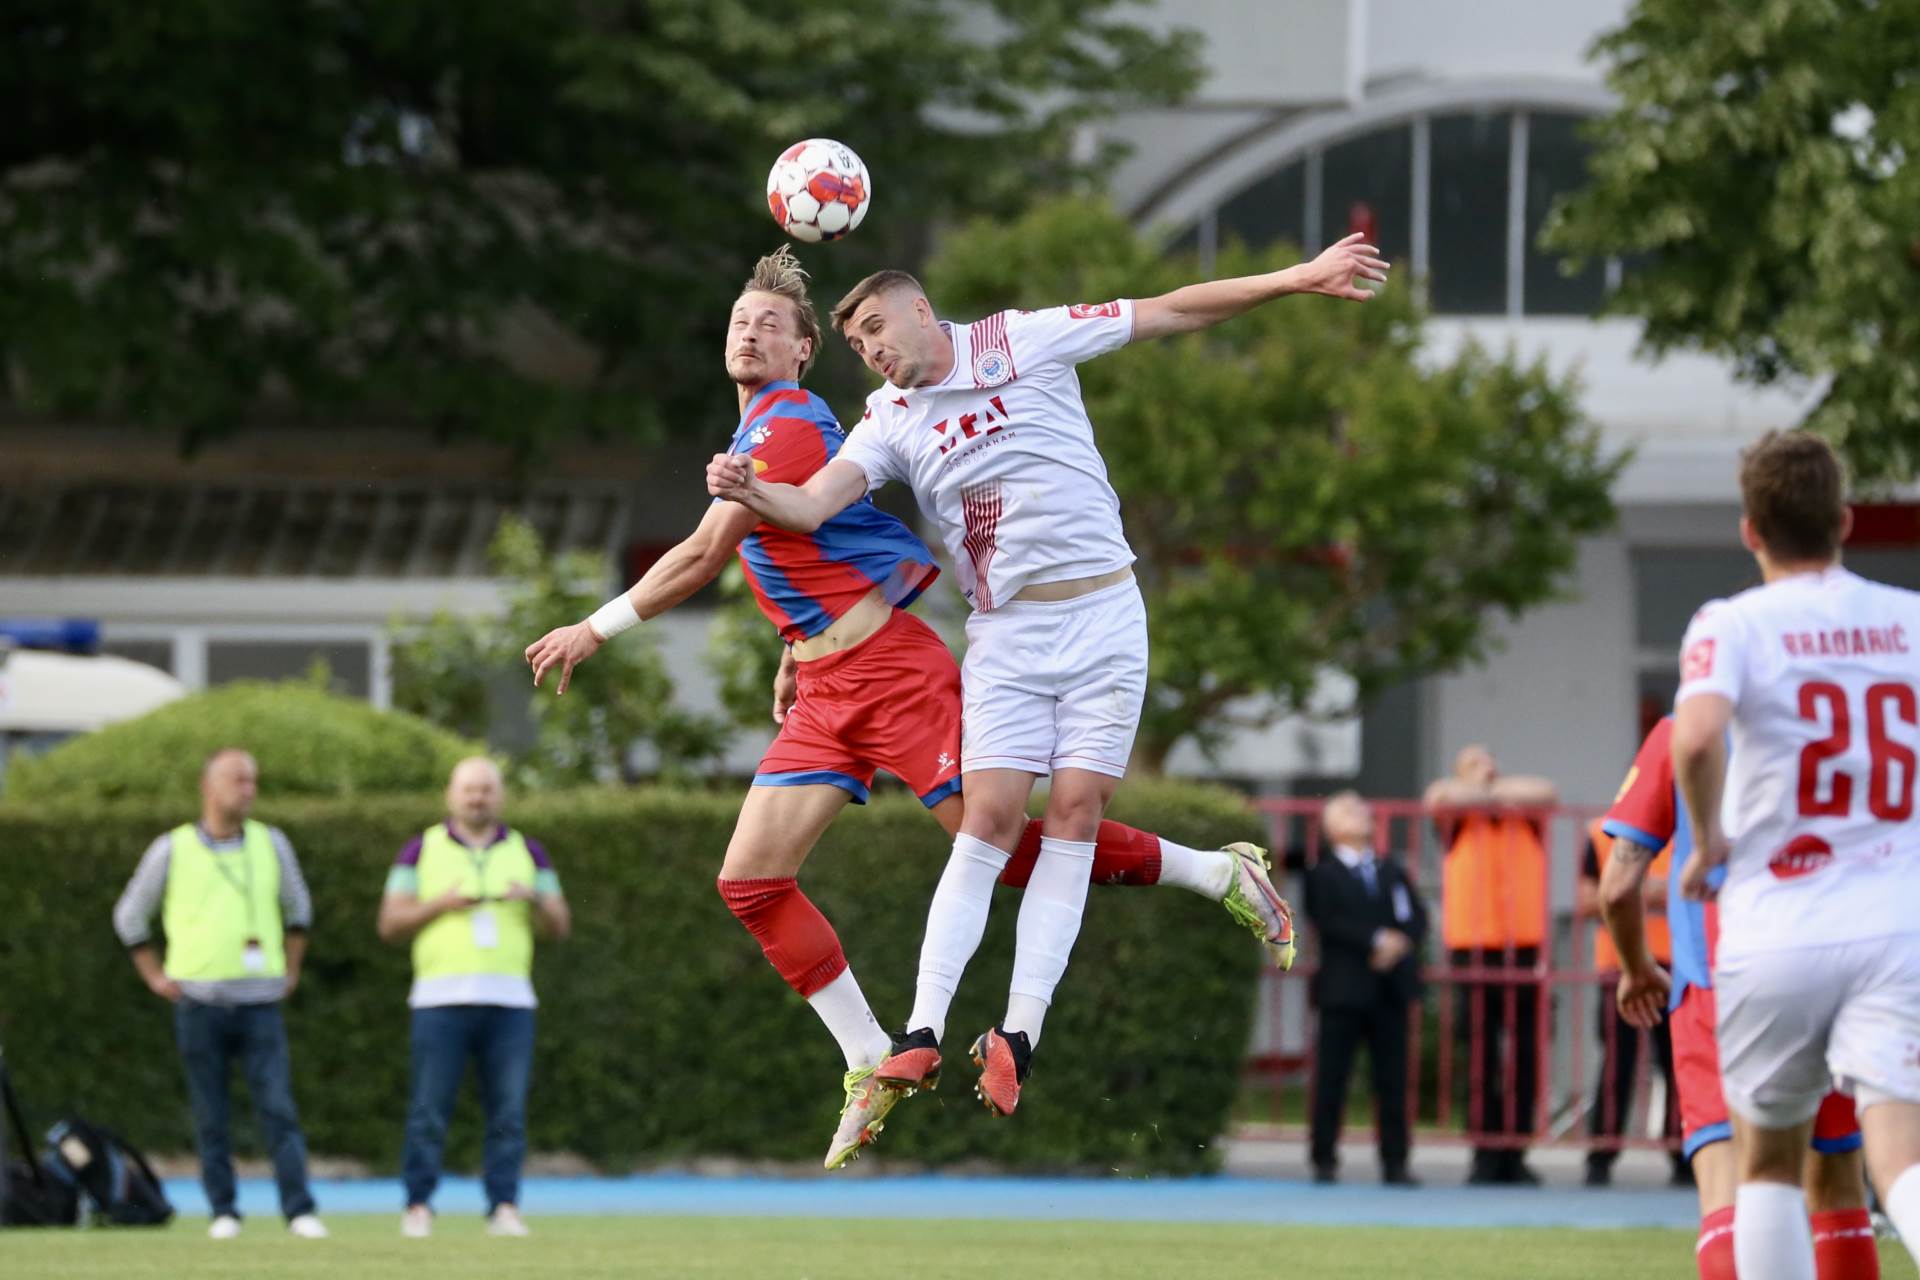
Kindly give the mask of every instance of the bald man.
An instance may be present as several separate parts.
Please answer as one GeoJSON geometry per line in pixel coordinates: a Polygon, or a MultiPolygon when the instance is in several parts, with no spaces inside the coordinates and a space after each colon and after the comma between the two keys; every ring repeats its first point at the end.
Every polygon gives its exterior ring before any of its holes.
{"type": "Polygon", "coordinates": [[[1504,774],[1490,748],[1474,743],[1456,753],[1453,774],[1430,783],[1423,800],[1446,849],[1442,866],[1441,933],[1453,970],[1488,975],[1458,982],[1466,1007],[1455,1023],[1472,1067],[1459,1075],[1469,1082],[1468,1128],[1488,1140],[1475,1149],[1468,1180],[1471,1184],[1537,1185],[1538,1178],[1524,1160],[1525,1145],[1543,1119],[1537,1113],[1541,988],[1532,978],[1547,940],[1548,906],[1547,824],[1559,797],[1556,785],[1544,777],[1504,774]],[[1523,976],[1508,982],[1502,970],[1518,970],[1523,976]]]}
{"type": "Polygon", "coordinates": [[[1427,930],[1426,908],[1403,871],[1379,846],[1370,805],[1350,789],[1329,797],[1321,815],[1327,843],[1306,876],[1306,911],[1319,936],[1320,960],[1310,991],[1319,1014],[1310,1149],[1316,1183],[1332,1183],[1337,1177],[1338,1143],[1356,1049],[1366,1044],[1370,1064],[1382,1180],[1387,1186],[1418,1186],[1409,1171],[1410,1136],[1406,1101],[1409,1007],[1420,996],[1419,955],[1427,930]]]}
{"type": "Polygon", "coordinates": [[[384,942],[411,943],[414,979],[410,994],[412,1082],[403,1160],[406,1201],[401,1234],[412,1239],[432,1232],[431,1198],[439,1177],[448,1123],[469,1058],[476,1063],[486,1125],[483,1158],[489,1234],[519,1236],[528,1234],[518,1207],[536,1001],[531,979],[534,936],[563,940],[571,930],[570,913],[556,873],[542,845],[503,824],[504,784],[498,767],[486,757],[472,757],[455,766],[446,793],[448,817],[403,846],[388,877],[376,927],[384,942]]]}
{"type": "Polygon", "coordinates": [[[282,1211],[294,1236],[325,1238],[309,1186],[306,1149],[291,1089],[289,1046],[279,1004],[298,986],[311,916],[311,901],[293,848],[281,830],[250,819],[258,788],[258,765],[247,751],[224,747],[203,761],[200,779],[202,807],[199,819],[162,834],[150,844],[113,912],[114,927],[147,989],[170,1004],[186,1073],[213,1239],[232,1239],[242,1232],[230,1147],[230,1079],[235,1058],[240,1059],[274,1170],[282,1211]],[[153,946],[151,924],[159,912],[166,938],[164,960],[153,946]]]}

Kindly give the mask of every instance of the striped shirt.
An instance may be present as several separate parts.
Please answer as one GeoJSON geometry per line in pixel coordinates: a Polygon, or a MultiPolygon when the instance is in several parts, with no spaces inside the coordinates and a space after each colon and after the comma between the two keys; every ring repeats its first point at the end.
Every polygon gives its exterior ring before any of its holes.
{"type": "MultiPolygon", "coordinates": [[[[172,831],[158,836],[148,847],[113,911],[113,925],[121,943],[129,948],[151,944],[153,920],[163,905],[172,851],[172,831]]],[[[279,863],[279,901],[284,931],[308,930],[312,917],[311,897],[294,851],[286,835],[276,827],[268,828],[279,863]]],[[[285,994],[285,977],[266,976],[208,982],[179,982],[184,996],[202,1003],[224,1005],[269,1003],[280,1000],[285,994]]],[[[244,834],[218,840],[199,827],[200,838],[215,855],[236,853],[244,849],[244,834]]]]}

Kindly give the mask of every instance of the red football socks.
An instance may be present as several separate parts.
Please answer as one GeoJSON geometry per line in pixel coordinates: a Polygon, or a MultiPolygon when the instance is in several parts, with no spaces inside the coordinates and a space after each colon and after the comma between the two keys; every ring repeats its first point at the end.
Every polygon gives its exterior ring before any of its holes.
{"type": "MultiPolygon", "coordinates": [[[[1161,855],[1159,837],[1112,821],[1102,821],[1098,829],[1091,875],[1091,883],[1144,886],[1156,884],[1160,878],[1161,855]]],[[[1000,883],[1019,888],[1026,888],[1038,856],[1042,834],[1042,821],[1035,819],[1029,821],[1000,878],[1000,883]]]]}
{"type": "Polygon", "coordinates": [[[1700,1280],[1736,1280],[1733,1227],[1734,1209],[1729,1205],[1702,1218],[1696,1249],[1696,1262],[1700,1280]]]}
{"type": "Polygon", "coordinates": [[[1813,1237],[1817,1280],[1880,1280],[1879,1257],[1870,1215],[1866,1207],[1847,1210],[1833,1210],[1811,1214],[1809,1219],[1813,1237]]]}
{"type": "Polygon", "coordinates": [[[833,927],[799,888],[795,878],[722,879],[717,880],[718,891],[728,907],[760,944],[764,954],[783,979],[802,997],[810,997],[845,971],[849,965],[833,927]]]}

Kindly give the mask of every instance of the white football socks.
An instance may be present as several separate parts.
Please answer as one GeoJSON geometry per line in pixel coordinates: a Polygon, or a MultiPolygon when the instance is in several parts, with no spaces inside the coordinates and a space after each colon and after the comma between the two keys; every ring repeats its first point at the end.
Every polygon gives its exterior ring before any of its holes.
{"type": "Polygon", "coordinates": [[[1094,842],[1071,842],[1042,835],[1039,854],[1023,898],[1017,924],[1017,942],[1008,1009],[1003,1025],[1006,1032],[1024,1031],[1031,1045],[1037,1046],[1044,1017],[1058,983],[1064,975],[1081,924],[1095,850],[1094,842]]]}
{"type": "Polygon", "coordinates": [[[1161,837],[1159,841],[1161,859],[1159,883],[1189,890],[1214,901],[1222,901],[1231,885],[1238,865],[1234,856],[1224,850],[1200,850],[1177,844],[1161,837]]]}
{"type": "Polygon", "coordinates": [[[1910,1166],[1895,1178],[1884,1200],[1883,1207],[1899,1233],[1903,1242],[1916,1261],[1920,1264],[1920,1164],[1910,1166]]]}
{"type": "Polygon", "coordinates": [[[1816,1280],[1812,1238],[1801,1187],[1771,1182],[1742,1182],[1736,1192],[1734,1223],[1735,1269],[1741,1280],[1816,1280]]]}
{"type": "Polygon", "coordinates": [[[991,905],[994,888],[1011,855],[973,836],[962,833],[955,837],[953,850],[931,902],[921,954],[915,1001],[906,1029],[931,1028],[937,1038],[944,1038],[947,1013],[964,970],[982,939],[991,905]]]}
{"type": "Polygon", "coordinates": [[[876,1065],[890,1052],[890,1039],[873,1014],[850,967],[807,999],[840,1045],[849,1071],[876,1065]]]}

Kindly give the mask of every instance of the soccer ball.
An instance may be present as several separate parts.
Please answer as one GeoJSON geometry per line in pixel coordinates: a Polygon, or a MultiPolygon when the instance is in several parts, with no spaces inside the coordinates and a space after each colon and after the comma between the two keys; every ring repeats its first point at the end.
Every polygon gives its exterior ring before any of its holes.
{"type": "Polygon", "coordinates": [[[867,210],[872,190],[866,166],[851,148],[830,139],[810,139],[794,144],[782,153],[769,172],[766,195],[773,218],[789,234],[802,241],[812,243],[835,240],[859,226],[867,210]]]}

